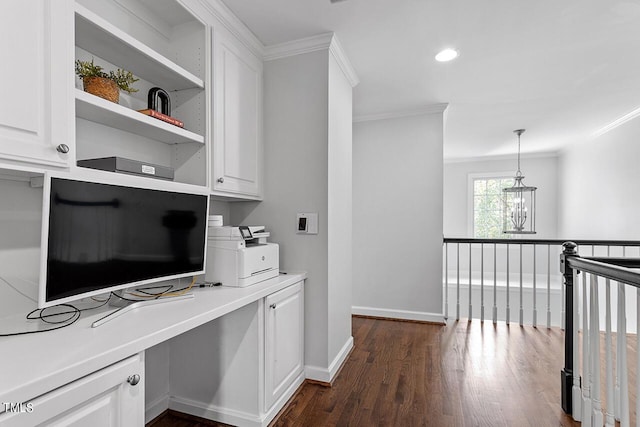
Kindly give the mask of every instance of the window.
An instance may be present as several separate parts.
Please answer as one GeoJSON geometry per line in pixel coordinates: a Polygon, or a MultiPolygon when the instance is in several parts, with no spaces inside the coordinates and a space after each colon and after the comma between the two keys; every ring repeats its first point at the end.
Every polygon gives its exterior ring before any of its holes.
{"type": "Polygon", "coordinates": [[[503,234],[502,230],[503,222],[502,195],[502,189],[506,187],[510,187],[515,183],[512,177],[485,177],[474,177],[472,185],[473,191],[473,236],[476,238],[508,238],[511,236],[503,234]]]}

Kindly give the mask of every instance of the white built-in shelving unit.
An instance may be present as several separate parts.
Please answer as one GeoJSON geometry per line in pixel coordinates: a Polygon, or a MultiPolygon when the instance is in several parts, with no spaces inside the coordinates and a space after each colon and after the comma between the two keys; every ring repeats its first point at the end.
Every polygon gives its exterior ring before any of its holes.
{"type": "Polygon", "coordinates": [[[77,4],[76,9],[75,29],[77,36],[76,45],[110,62],[118,64],[128,64],[128,69],[134,73],[156,83],[169,91],[181,90],[193,88],[204,88],[204,81],[169,59],[89,10],[77,4]]]}
{"type": "Polygon", "coordinates": [[[117,156],[174,168],[176,181],[207,187],[207,171],[208,147],[206,143],[208,94],[206,85],[210,46],[206,25],[197,19],[175,0],[78,0],[75,11],[75,45],[76,59],[93,60],[107,72],[119,68],[132,72],[140,80],[132,85],[139,91],[128,95],[121,92],[120,102],[116,104],[82,91],[80,79],[76,80],[75,103],[77,160],[92,158],[117,156]],[[160,87],[169,93],[172,107],[171,116],[183,121],[184,129],[137,112],[147,107],[147,92],[154,87],[160,87]]]}

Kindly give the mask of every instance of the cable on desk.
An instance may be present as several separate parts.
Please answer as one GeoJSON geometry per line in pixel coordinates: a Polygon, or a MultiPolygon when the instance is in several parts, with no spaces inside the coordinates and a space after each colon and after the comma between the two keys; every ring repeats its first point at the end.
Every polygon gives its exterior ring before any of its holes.
{"type": "Polygon", "coordinates": [[[26,320],[39,320],[45,323],[58,326],[56,326],[46,329],[27,331],[23,331],[0,334],[0,337],[5,337],[32,334],[52,331],[69,326],[76,322],[81,316],[82,312],[96,309],[106,305],[110,298],[108,298],[98,305],[91,307],[80,309],[70,304],[61,304],[54,306],[41,309],[34,309],[26,315],[26,320]],[[55,308],[61,308],[62,306],[67,310],[51,313],[47,312],[55,308]],[[69,317],[59,320],[49,320],[52,318],[69,315],[69,317]]]}
{"type": "MultiPolygon", "coordinates": [[[[135,296],[139,298],[158,298],[172,296],[177,296],[182,295],[186,293],[193,288],[196,280],[196,276],[193,276],[192,281],[188,286],[179,289],[173,290],[173,285],[161,285],[153,287],[139,288],[127,293],[127,294],[135,296]],[[169,288],[162,292],[155,293],[145,292],[151,289],[156,289],[169,286],[169,288]]],[[[128,299],[121,296],[117,296],[127,301],[137,301],[139,300],[128,299]]]]}

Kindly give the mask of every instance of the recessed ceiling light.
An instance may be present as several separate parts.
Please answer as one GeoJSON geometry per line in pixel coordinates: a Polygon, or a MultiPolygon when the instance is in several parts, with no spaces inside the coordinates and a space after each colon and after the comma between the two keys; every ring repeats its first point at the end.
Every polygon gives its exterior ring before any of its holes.
{"type": "Polygon", "coordinates": [[[447,62],[452,60],[458,57],[460,55],[459,54],[456,50],[448,48],[439,52],[435,57],[436,60],[440,62],[447,62]]]}

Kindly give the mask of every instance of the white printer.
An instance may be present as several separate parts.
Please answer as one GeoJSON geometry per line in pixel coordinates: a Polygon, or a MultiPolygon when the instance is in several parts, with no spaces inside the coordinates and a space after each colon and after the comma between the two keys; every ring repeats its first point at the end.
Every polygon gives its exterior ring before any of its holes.
{"type": "Polygon", "coordinates": [[[279,246],[275,243],[266,243],[270,233],[266,232],[264,226],[211,226],[209,230],[205,282],[219,282],[225,286],[246,287],[279,275],[279,246]]]}

